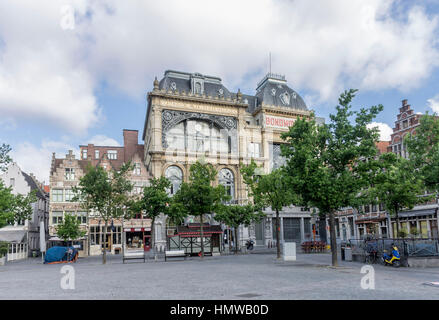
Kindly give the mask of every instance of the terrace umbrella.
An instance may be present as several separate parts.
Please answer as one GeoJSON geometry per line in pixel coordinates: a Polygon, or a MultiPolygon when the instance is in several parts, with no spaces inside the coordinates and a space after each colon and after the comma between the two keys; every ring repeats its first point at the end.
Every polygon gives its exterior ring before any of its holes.
{"type": "Polygon", "coordinates": [[[42,254],[42,258],[44,262],[44,254],[46,251],[46,237],[45,230],[44,221],[40,221],[40,250],[42,254]]]}

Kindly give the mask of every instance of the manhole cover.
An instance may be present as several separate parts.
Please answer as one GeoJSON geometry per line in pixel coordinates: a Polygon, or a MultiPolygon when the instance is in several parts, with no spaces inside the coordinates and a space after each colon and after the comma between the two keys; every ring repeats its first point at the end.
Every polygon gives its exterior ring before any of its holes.
{"type": "Polygon", "coordinates": [[[439,287],[439,282],[425,282],[427,283],[423,283],[423,285],[431,286],[435,287],[439,287]]]}
{"type": "Polygon", "coordinates": [[[238,297],[249,298],[258,297],[256,296],[261,296],[260,294],[248,293],[244,294],[236,295],[238,297]]]}

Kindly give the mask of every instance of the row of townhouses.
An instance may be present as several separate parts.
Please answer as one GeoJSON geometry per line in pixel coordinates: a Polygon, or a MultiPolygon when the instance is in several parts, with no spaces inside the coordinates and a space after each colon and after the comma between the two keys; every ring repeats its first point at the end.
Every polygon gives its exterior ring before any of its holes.
{"type": "MultiPolygon", "coordinates": [[[[182,182],[188,180],[190,166],[201,158],[213,165],[219,173],[215,183],[224,185],[234,203],[242,204],[248,202],[247,189],[239,172],[240,163],[248,164],[253,158],[267,173],[285,163],[280,151],[282,142],[281,133],[286,132],[298,117],[310,117],[311,111],[298,93],[289,87],[284,76],[268,73],[257,85],[254,95],[228,91],[219,77],[168,70],[160,81],[155,79],[152,90],[147,95],[146,115],[140,145],[138,130],[123,130],[123,146],[111,146],[81,145],[79,159],[71,151],[60,159],[53,153],[50,172],[50,203],[47,195],[32,178],[13,166],[2,178],[6,181],[15,174],[16,192],[27,192],[18,188],[18,184],[24,188],[38,188],[45,209],[23,226],[9,226],[21,240],[17,230],[26,230],[28,245],[32,250],[38,220],[43,219],[48,222],[48,242],[50,246],[60,242],[55,231],[67,213],[76,215],[86,235],[75,243],[81,256],[98,255],[104,250],[114,253],[130,249],[149,248],[152,226],[154,230],[156,248],[161,251],[170,245],[170,238],[176,235],[197,235],[197,220],[187,218],[184,226],[170,228],[165,216],[161,216],[151,227],[151,220],[139,214],[128,220],[116,219],[111,222],[111,228],[104,234],[104,222],[84,210],[79,203],[72,202],[73,194],[72,187],[76,186],[89,165],[118,170],[123,163],[130,161],[135,166],[128,179],[134,184],[133,194],[140,194],[151,178],[165,176],[171,181],[170,195],[176,193],[182,182]]],[[[385,211],[382,205],[370,205],[363,208],[362,213],[349,208],[339,212],[336,220],[338,240],[358,238],[371,233],[386,237],[394,237],[395,221],[385,211]]],[[[280,214],[280,240],[300,243],[312,239],[328,241],[329,234],[327,221],[311,214],[311,209],[303,207],[291,206],[283,209],[280,214]]],[[[419,123],[419,115],[403,100],[390,141],[377,143],[378,152],[394,152],[402,156],[407,156],[403,139],[406,133],[413,131],[419,123]]],[[[415,227],[423,237],[438,237],[437,200],[428,203],[400,213],[401,223],[409,231],[415,227]]],[[[275,246],[275,214],[267,208],[265,220],[247,227],[241,226],[238,231],[241,246],[247,239],[254,239],[257,246],[275,246]]],[[[211,216],[206,227],[212,238],[211,244],[221,253],[232,236],[227,227],[218,223],[211,216]],[[220,235],[213,242],[214,234],[220,235]]],[[[317,118],[317,122],[324,123],[324,118],[317,118]]]]}
{"type": "MultiPolygon", "coordinates": [[[[336,234],[340,241],[346,241],[350,239],[360,239],[367,235],[372,235],[384,238],[397,238],[396,229],[396,217],[391,217],[386,211],[382,204],[372,205],[364,205],[360,212],[352,208],[346,208],[340,211],[336,220],[336,234]]],[[[438,200],[435,198],[427,202],[416,206],[410,210],[399,212],[400,230],[404,230],[407,235],[413,235],[424,238],[438,238],[438,223],[439,219],[438,212],[438,200]]],[[[409,133],[414,133],[418,125],[421,114],[415,112],[408,103],[407,100],[403,100],[396,119],[390,141],[378,143],[379,153],[389,152],[393,152],[398,155],[407,158],[408,156],[407,149],[404,143],[404,137],[409,133]]],[[[425,195],[430,195],[427,191],[425,195]]]]}

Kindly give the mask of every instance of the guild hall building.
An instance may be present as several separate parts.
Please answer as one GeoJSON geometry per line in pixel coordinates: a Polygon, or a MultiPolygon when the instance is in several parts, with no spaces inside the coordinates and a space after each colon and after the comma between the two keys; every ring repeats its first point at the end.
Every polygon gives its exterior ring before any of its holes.
{"type": "MultiPolygon", "coordinates": [[[[168,193],[175,194],[183,181],[188,181],[190,165],[201,159],[213,165],[218,173],[215,183],[224,185],[231,198],[231,203],[242,204],[248,203],[247,190],[240,173],[240,163],[247,164],[253,159],[267,173],[283,164],[285,160],[281,157],[280,146],[283,142],[280,136],[299,117],[310,118],[311,112],[299,94],[289,87],[284,76],[268,73],[257,85],[255,95],[229,91],[222,83],[221,78],[194,73],[166,71],[162,80],[154,80],[152,92],[148,92],[146,114],[142,137],[144,144],[138,144],[138,131],[123,129],[124,146],[111,146],[81,145],[79,160],[71,151],[62,158],[57,158],[53,153],[50,176],[51,198],[49,228],[50,240],[54,245],[59,239],[55,231],[67,214],[76,214],[86,235],[77,243],[81,255],[98,255],[104,250],[114,253],[132,249],[149,248],[152,227],[155,245],[159,252],[170,246],[170,238],[176,234],[191,234],[190,223],[198,223],[196,219],[186,218],[186,227],[171,227],[164,216],[159,217],[151,227],[151,220],[139,214],[128,220],[114,219],[104,235],[103,222],[99,217],[82,209],[80,203],[72,202],[74,188],[84,174],[88,165],[101,166],[106,170],[118,170],[124,162],[132,162],[135,166],[128,178],[134,184],[133,195],[140,195],[151,178],[165,176],[172,182],[168,193]]],[[[300,243],[313,237],[310,209],[292,206],[280,211],[280,240],[300,243]]],[[[255,240],[257,246],[275,246],[275,213],[267,208],[265,220],[247,227],[241,226],[238,231],[241,247],[249,237],[255,240]]],[[[223,241],[227,235],[233,238],[232,232],[211,217],[209,222],[212,233],[212,252],[220,252],[230,244],[223,241]]],[[[321,236],[325,230],[325,221],[321,222],[321,236]]]]}
{"type": "MultiPolygon", "coordinates": [[[[188,181],[190,166],[201,158],[214,166],[218,173],[216,184],[223,184],[234,203],[242,204],[248,201],[246,187],[240,173],[240,163],[247,164],[253,159],[267,173],[283,164],[284,160],[281,155],[280,146],[283,142],[280,135],[288,129],[298,117],[310,118],[311,112],[299,94],[289,86],[284,76],[269,73],[258,83],[254,95],[230,91],[223,84],[220,78],[196,73],[191,73],[167,70],[160,81],[155,80],[152,91],[148,93],[146,117],[143,131],[144,149],[144,165],[152,177],[166,176],[171,182],[172,186],[170,192],[175,193],[183,181],[188,181]]],[[[300,207],[289,207],[280,212],[281,240],[300,242],[312,238],[311,216],[309,209],[300,207]]],[[[240,227],[239,234],[240,243],[250,238],[256,239],[256,245],[275,246],[275,214],[267,208],[267,216],[263,221],[249,227],[240,227]]],[[[211,224],[215,224],[214,218],[210,220],[211,224]]]]}

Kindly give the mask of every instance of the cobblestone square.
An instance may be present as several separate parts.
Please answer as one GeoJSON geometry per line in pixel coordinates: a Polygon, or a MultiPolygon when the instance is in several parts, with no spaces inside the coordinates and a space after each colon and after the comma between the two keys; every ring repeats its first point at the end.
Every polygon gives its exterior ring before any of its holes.
{"type": "Polygon", "coordinates": [[[375,265],[375,290],[366,290],[361,288],[361,280],[364,275],[361,271],[362,263],[340,261],[340,268],[330,268],[330,254],[297,254],[297,261],[291,262],[276,261],[275,256],[271,254],[248,254],[246,255],[207,257],[202,262],[197,256],[184,261],[175,260],[166,262],[150,260],[146,263],[134,261],[123,264],[120,255],[110,256],[106,265],[101,265],[101,257],[91,257],[79,259],[73,266],[75,271],[75,290],[62,289],[60,283],[63,276],[60,271],[65,264],[45,265],[37,258],[8,263],[0,269],[0,299],[148,299],[181,299],[185,300],[204,299],[370,299],[374,300],[393,299],[439,299],[439,287],[425,285],[426,282],[439,281],[439,268],[395,268],[375,265]]]}

